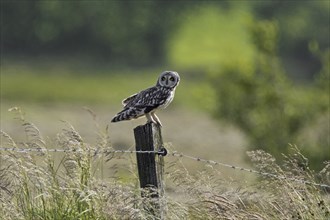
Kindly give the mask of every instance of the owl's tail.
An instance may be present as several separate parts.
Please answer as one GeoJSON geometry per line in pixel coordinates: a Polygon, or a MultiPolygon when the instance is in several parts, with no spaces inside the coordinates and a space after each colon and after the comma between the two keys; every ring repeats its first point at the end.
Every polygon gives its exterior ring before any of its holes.
{"type": "Polygon", "coordinates": [[[125,120],[130,120],[125,116],[127,115],[123,112],[118,113],[111,121],[111,122],[115,123],[113,122],[117,122],[125,120]]]}
{"type": "Polygon", "coordinates": [[[112,122],[117,122],[125,120],[129,120],[137,118],[141,115],[137,114],[138,113],[136,109],[132,108],[127,108],[129,109],[124,109],[124,110],[118,113],[117,114],[111,121],[112,122]]]}
{"type": "Polygon", "coordinates": [[[121,116],[122,115],[116,115],[111,121],[112,123],[120,121],[122,121],[121,116]]]}

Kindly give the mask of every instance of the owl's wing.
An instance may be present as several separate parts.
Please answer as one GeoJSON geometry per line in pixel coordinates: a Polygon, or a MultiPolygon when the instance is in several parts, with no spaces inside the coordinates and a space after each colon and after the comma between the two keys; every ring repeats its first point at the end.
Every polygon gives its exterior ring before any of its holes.
{"type": "Polygon", "coordinates": [[[131,96],[123,100],[124,109],[115,116],[112,120],[112,122],[115,122],[125,120],[129,120],[134,118],[138,118],[146,114],[155,110],[160,106],[164,105],[166,101],[170,94],[170,90],[165,89],[157,87],[152,87],[131,96]]]}
{"type": "Polygon", "coordinates": [[[134,94],[130,96],[122,101],[122,105],[126,107],[126,105],[127,105],[133,100],[137,97],[138,93],[137,93],[135,94],[134,94]]]}
{"type": "Polygon", "coordinates": [[[134,102],[134,107],[139,108],[144,108],[144,112],[147,113],[157,108],[162,105],[166,102],[166,100],[170,94],[170,91],[166,90],[162,90],[161,88],[157,87],[152,87],[150,88],[140,92],[134,102]]]}
{"type": "Polygon", "coordinates": [[[169,95],[168,92],[164,91],[157,87],[151,87],[127,98],[122,102],[124,106],[125,109],[132,107],[139,109],[140,109],[144,108],[146,113],[150,111],[155,108],[156,108],[164,103],[168,95],[169,95]]]}
{"type": "Polygon", "coordinates": [[[139,92],[130,96],[122,101],[122,103],[124,106],[124,108],[127,108],[139,105],[144,105],[157,90],[155,87],[151,87],[151,88],[146,89],[139,92]]]}

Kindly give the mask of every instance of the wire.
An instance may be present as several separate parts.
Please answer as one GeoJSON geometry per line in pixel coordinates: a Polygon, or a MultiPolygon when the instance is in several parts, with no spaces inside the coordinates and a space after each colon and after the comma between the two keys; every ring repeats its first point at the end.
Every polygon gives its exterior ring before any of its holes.
{"type": "Polygon", "coordinates": [[[211,160],[208,160],[197,157],[195,157],[187,155],[180,153],[174,152],[170,154],[170,155],[178,157],[182,157],[197,161],[202,162],[213,165],[219,165],[225,167],[231,168],[237,170],[244,171],[257,174],[264,176],[270,177],[278,179],[284,179],[302,183],[305,184],[317,186],[321,187],[328,188],[330,189],[330,185],[328,185],[320,183],[316,183],[309,181],[298,179],[292,177],[280,176],[275,174],[264,172],[259,171],[251,169],[241,167],[228,164],[211,160]]]}
{"type": "MultiPolygon", "coordinates": [[[[63,153],[72,152],[81,152],[84,150],[80,149],[58,149],[52,148],[54,149],[40,148],[4,148],[0,147],[0,151],[12,151],[20,153],[39,152],[39,153],[48,152],[53,152],[57,153],[58,152],[65,152],[63,153]]],[[[104,150],[102,151],[94,150],[94,155],[101,154],[120,153],[136,153],[149,154],[153,153],[156,154],[160,154],[164,152],[160,151],[145,151],[127,150],[104,150]]]]}
{"type": "MultiPolygon", "coordinates": [[[[212,165],[217,165],[241,171],[258,174],[259,175],[279,179],[283,179],[298,182],[304,184],[312,185],[324,188],[329,188],[330,190],[330,185],[325,184],[321,183],[316,183],[309,181],[284,176],[280,176],[275,174],[264,172],[259,171],[242,167],[224,163],[215,161],[213,160],[209,160],[198,157],[191,156],[176,152],[178,151],[169,152],[164,148],[162,148],[158,151],[147,151],[125,150],[94,150],[94,155],[100,154],[123,153],[131,153],[152,154],[156,154],[160,156],[170,155],[170,156],[190,159],[199,162],[201,162],[212,165]]],[[[23,153],[38,152],[42,153],[47,152],[81,152],[84,150],[78,149],[58,149],[52,148],[54,149],[40,148],[6,148],[0,147],[0,151],[14,152],[23,153]]]]}

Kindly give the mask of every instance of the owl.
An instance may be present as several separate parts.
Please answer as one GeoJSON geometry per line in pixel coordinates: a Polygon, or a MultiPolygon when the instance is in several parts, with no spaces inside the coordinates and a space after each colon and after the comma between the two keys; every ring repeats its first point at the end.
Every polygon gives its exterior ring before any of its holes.
{"type": "Polygon", "coordinates": [[[179,73],[172,71],[166,71],[161,73],[159,77],[155,86],[151,87],[133,95],[123,100],[122,102],[124,109],[118,113],[110,122],[115,122],[134,119],[145,116],[149,122],[155,123],[162,127],[162,125],[158,117],[156,116],[155,111],[159,109],[163,109],[167,107],[172,101],[174,97],[176,87],[178,86],[180,80],[179,73]]]}

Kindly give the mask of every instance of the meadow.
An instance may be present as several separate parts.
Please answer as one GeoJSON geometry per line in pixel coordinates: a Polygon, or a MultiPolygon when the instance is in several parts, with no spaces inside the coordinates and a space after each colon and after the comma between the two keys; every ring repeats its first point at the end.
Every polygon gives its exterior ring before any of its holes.
{"type": "MultiPolygon", "coordinates": [[[[28,119],[39,128],[43,137],[53,139],[63,127],[65,121],[71,123],[87,141],[93,143],[97,139],[93,117],[88,111],[93,111],[101,128],[108,126],[112,144],[116,147],[127,148],[134,146],[133,128],[146,122],[142,119],[114,124],[110,123],[111,119],[121,108],[121,100],[130,95],[140,90],[154,85],[161,69],[127,70],[121,69],[117,71],[113,68],[105,65],[97,68],[83,62],[49,61],[38,60],[38,62],[33,60],[24,62],[10,61],[2,67],[1,84],[2,101],[1,106],[1,127],[18,141],[24,141],[26,137],[14,113],[7,110],[13,107],[20,107],[28,119]],[[93,75],[87,74],[93,70],[93,75]]],[[[246,143],[244,135],[236,128],[227,124],[220,126],[210,113],[215,104],[212,100],[214,95],[211,87],[205,78],[193,77],[189,74],[181,73],[182,79],[176,93],[175,100],[168,109],[159,112],[159,116],[166,124],[163,129],[165,140],[178,147],[177,151],[184,151],[214,159],[220,158],[236,162],[240,165],[248,165],[244,159],[244,147],[246,143]],[[227,159],[228,155],[232,157],[227,159]]]]}
{"type": "Polygon", "coordinates": [[[122,108],[121,100],[141,90],[154,85],[160,73],[169,68],[180,73],[181,81],[174,100],[168,108],[157,113],[163,125],[162,130],[164,145],[169,152],[165,159],[164,175],[165,193],[159,200],[166,219],[228,219],[233,220],[276,219],[330,219],[330,160],[329,147],[330,143],[329,84],[330,76],[329,23],[330,1],[254,1],[51,1],[1,1],[0,96],[0,220],[25,219],[157,219],[150,210],[155,199],[142,198],[141,193],[147,193],[139,188],[136,160],[133,130],[137,126],[145,123],[145,119],[110,124],[112,117],[122,108]]]}
{"type": "MultiPolygon", "coordinates": [[[[121,100],[131,94],[154,84],[161,68],[132,70],[117,69],[109,66],[98,66],[72,62],[55,62],[39,60],[37,65],[30,64],[37,61],[21,62],[8,60],[1,68],[1,147],[40,148],[43,152],[21,153],[13,151],[0,151],[0,215],[2,219],[152,219],[151,215],[142,208],[151,201],[140,197],[135,154],[93,154],[94,150],[115,150],[134,149],[133,128],[144,123],[144,119],[114,124],[109,123],[112,117],[121,107],[121,100]],[[43,150],[43,149],[77,149],[73,151],[56,153],[43,150]]],[[[246,152],[248,141],[240,129],[229,124],[215,120],[211,113],[215,106],[214,93],[207,80],[200,76],[182,73],[175,100],[168,109],[159,113],[163,126],[163,138],[167,149],[171,152],[180,152],[184,154],[274,174],[285,178],[278,179],[184,158],[171,156],[165,157],[165,189],[166,219],[326,219],[330,217],[329,196],[329,189],[313,184],[318,183],[330,184],[330,163],[325,163],[324,168],[317,172],[310,169],[308,165],[308,159],[302,155],[298,148],[292,146],[289,154],[283,156],[283,163],[279,164],[273,156],[260,150],[246,152]]]]}
{"type": "MultiPolygon", "coordinates": [[[[0,213],[2,219],[156,219],[147,209],[154,199],[142,198],[137,175],[135,157],[131,154],[125,154],[101,153],[107,151],[111,151],[115,149],[111,142],[107,129],[94,130],[98,135],[97,143],[93,144],[88,143],[71,124],[67,124],[52,142],[41,137],[39,129],[33,124],[27,121],[19,108],[14,108],[10,110],[16,112],[26,136],[26,141],[18,142],[5,132],[1,131],[1,147],[14,148],[36,149],[38,151],[1,151],[0,187],[1,197],[0,213]],[[63,152],[48,152],[46,148],[63,150],[63,152]],[[128,171],[124,174],[120,171],[128,171]]],[[[308,159],[302,155],[296,147],[292,146],[292,153],[284,156],[284,164],[279,165],[273,156],[261,150],[247,152],[255,170],[264,173],[269,173],[280,178],[268,175],[260,175],[254,180],[242,178],[243,170],[231,170],[231,174],[236,172],[240,178],[228,173],[224,174],[222,167],[213,163],[205,163],[199,160],[193,161],[202,165],[193,169],[183,157],[165,157],[165,194],[160,200],[165,211],[165,219],[328,219],[330,214],[329,198],[329,185],[318,186],[318,182],[330,182],[330,166],[328,162],[323,169],[317,173],[308,168],[308,159]]],[[[165,143],[165,147],[172,152],[177,149],[169,143],[165,143]]]]}

